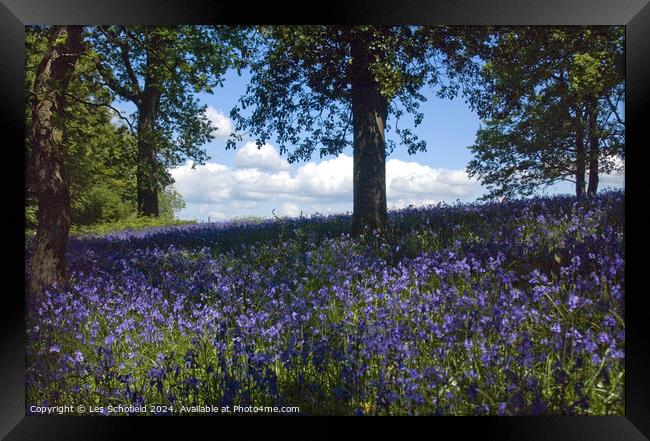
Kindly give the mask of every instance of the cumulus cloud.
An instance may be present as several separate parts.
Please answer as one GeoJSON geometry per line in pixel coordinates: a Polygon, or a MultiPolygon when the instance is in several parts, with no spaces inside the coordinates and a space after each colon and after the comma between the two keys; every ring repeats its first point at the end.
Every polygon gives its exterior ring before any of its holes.
{"type": "MultiPolygon", "coordinates": [[[[301,211],[306,215],[317,212],[326,213],[351,211],[353,196],[353,157],[343,154],[335,158],[290,167],[273,146],[267,144],[259,151],[254,143],[248,143],[236,152],[234,167],[210,162],[192,169],[192,162],[170,171],[176,182],[175,187],[184,197],[187,207],[180,215],[203,219],[210,215],[211,219],[236,217],[249,215],[270,216],[273,209],[281,216],[298,216],[301,211]]],[[[434,204],[440,201],[472,200],[479,196],[481,188],[478,182],[467,177],[465,170],[435,169],[419,163],[391,159],[387,162],[386,171],[388,204],[390,208],[401,208],[411,205],[423,205],[434,204]]]]}
{"type": "Polygon", "coordinates": [[[171,170],[171,174],[175,181],[175,188],[183,197],[187,204],[217,203],[228,201],[232,198],[232,192],[233,188],[231,176],[232,172],[227,166],[209,162],[202,166],[197,166],[194,169],[191,160],[189,163],[171,170]]]}
{"type": "Polygon", "coordinates": [[[387,198],[395,202],[401,201],[414,200],[422,204],[434,203],[443,200],[466,199],[476,195],[480,188],[480,183],[476,180],[469,178],[464,170],[436,169],[414,162],[407,162],[396,159],[392,159],[387,162],[386,168],[387,190],[387,198]]]}
{"type": "MultiPolygon", "coordinates": [[[[259,150],[254,142],[248,142],[235,152],[234,167],[212,162],[193,168],[191,162],[172,170],[176,188],[186,201],[187,207],[180,213],[181,217],[208,220],[230,219],[243,216],[255,216],[270,217],[273,209],[280,216],[298,216],[301,212],[306,215],[317,213],[340,213],[353,210],[353,158],[345,154],[330,159],[291,166],[272,145],[266,144],[259,150]]],[[[439,202],[473,201],[485,191],[476,179],[469,178],[463,169],[434,168],[415,161],[391,159],[386,163],[387,203],[389,208],[400,208],[435,204],[439,202]]],[[[600,188],[612,186],[621,188],[624,184],[624,163],[618,160],[615,173],[600,175],[600,188]]]]}
{"type": "Polygon", "coordinates": [[[613,169],[611,173],[607,174],[601,174],[599,177],[599,188],[612,187],[624,187],[625,181],[625,162],[618,156],[611,159],[613,164],[613,169]]]}
{"type": "Polygon", "coordinates": [[[211,203],[204,204],[201,203],[189,204],[187,205],[192,207],[190,211],[191,215],[186,218],[193,218],[198,220],[214,222],[215,221],[222,221],[227,220],[231,218],[231,216],[227,214],[222,210],[221,211],[219,206],[211,203]]]}
{"type": "Polygon", "coordinates": [[[252,201],[242,201],[234,200],[229,202],[228,201],[228,206],[233,209],[238,210],[248,210],[256,208],[258,206],[258,202],[252,201]]]}
{"type": "Polygon", "coordinates": [[[232,122],[229,117],[220,110],[210,106],[208,106],[205,112],[207,117],[215,128],[212,133],[217,139],[224,139],[228,138],[233,131],[234,127],[232,122]]]}
{"type": "Polygon", "coordinates": [[[278,214],[282,216],[295,217],[299,216],[301,212],[300,208],[296,204],[289,202],[285,202],[287,203],[283,203],[279,211],[278,210],[278,214]]]}
{"type": "Polygon", "coordinates": [[[298,184],[297,180],[290,175],[288,171],[274,172],[266,172],[255,169],[244,169],[232,172],[232,179],[233,193],[235,197],[239,199],[256,200],[264,200],[281,195],[289,195],[297,188],[298,184]]]}
{"type": "Polygon", "coordinates": [[[399,209],[406,208],[412,206],[421,206],[434,205],[441,201],[441,200],[429,198],[419,198],[415,197],[413,198],[387,198],[387,205],[389,209],[399,209]]]}
{"type": "Polygon", "coordinates": [[[271,144],[265,144],[258,148],[255,142],[246,142],[244,146],[237,149],[235,156],[235,164],[241,168],[251,168],[268,171],[288,170],[290,166],[287,160],[281,157],[276,149],[271,144]]]}
{"type": "Polygon", "coordinates": [[[300,167],[296,173],[296,177],[299,184],[299,192],[306,196],[310,197],[341,198],[352,197],[353,183],[353,157],[341,153],[339,157],[319,162],[310,162],[300,167]]]}

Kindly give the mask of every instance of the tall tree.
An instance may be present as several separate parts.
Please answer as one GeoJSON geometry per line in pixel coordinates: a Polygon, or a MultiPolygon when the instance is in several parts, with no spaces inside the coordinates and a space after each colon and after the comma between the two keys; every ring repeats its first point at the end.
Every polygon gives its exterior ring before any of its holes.
{"type": "Polygon", "coordinates": [[[241,68],[243,41],[241,29],[231,27],[183,26],[100,26],[93,29],[91,39],[96,55],[96,67],[106,85],[112,89],[121,100],[133,103],[137,109],[132,124],[137,133],[137,204],[139,213],[149,216],[158,216],[160,211],[158,197],[161,189],[173,181],[166,169],[178,165],[186,158],[192,159],[195,164],[202,164],[207,158],[206,152],[199,147],[211,140],[213,128],[194,94],[201,91],[211,93],[214,87],[222,84],[224,74],[229,67],[241,68]]]}
{"type": "MultiPolygon", "coordinates": [[[[66,90],[66,117],[62,122],[65,150],[64,165],[69,185],[72,224],[84,224],[127,217],[136,212],[135,159],[135,138],[127,126],[112,108],[113,93],[100,83],[92,56],[85,51],[79,58],[66,90]]],[[[25,85],[28,102],[26,108],[26,126],[31,127],[31,105],[34,81],[39,64],[48,49],[47,27],[28,26],[25,33],[25,85]]],[[[28,161],[26,161],[26,229],[35,230],[37,208],[32,173],[28,161]]],[[[32,137],[30,131],[25,132],[25,146],[28,157],[31,151],[32,137]]]]}
{"type": "MultiPolygon", "coordinates": [[[[419,91],[426,85],[439,85],[440,69],[453,66],[456,47],[446,37],[447,27],[424,28],[411,26],[282,26],[257,28],[261,39],[256,58],[251,64],[252,78],[246,93],[231,113],[238,135],[230,138],[227,148],[234,148],[244,132],[254,136],[260,146],[274,134],[281,154],[288,154],[289,162],[310,159],[317,148],[321,157],[329,154],[338,155],[351,144],[353,151],[353,231],[360,234],[365,228],[381,230],[385,228],[387,217],[385,168],[386,156],[395,146],[384,134],[390,128],[389,118],[395,118],[394,127],[400,141],[410,154],[426,150],[425,142],[417,138],[410,129],[398,127],[397,122],[407,112],[417,126],[424,116],[417,109],[424,98],[419,91]]],[[[449,85],[441,85],[440,92],[452,94],[454,88],[449,85]]]]}
{"type": "Polygon", "coordinates": [[[82,42],[82,26],[56,26],[52,28],[48,50],[39,65],[35,79],[33,93],[31,126],[33,174],[38,202],[38,225],[33,250],[29,291],[34,295],[38,295],[44,287],[57,283],[62,283],[65,279],[65,255],[70,224],[70,200],[64,163],[65,152],[63,126],[66,103],[66,90],[78,59],[83,49],[82,42]]]}
{"type": "Polygon", "coordinates": [[[522,194],[530,194],[538,188],[562,180],[574,182],[577,197],[596,194],[599,173],[610,173],[624,154],[624,122],[620,114],[624,89],[624,54],[623,29],[619,27],[517,27],[486,29],[479,44],[474,40],[473,51],[485,60],[481,70],[481,86],[475,90],[472,102],[485,124],[477,134],[476,143],[470,147],[476,157],[468,166],[468,174],[477,175],[490,190],[486,198],[522,194]],[[589,186],[585,183],[588,172],[589,186]]]}

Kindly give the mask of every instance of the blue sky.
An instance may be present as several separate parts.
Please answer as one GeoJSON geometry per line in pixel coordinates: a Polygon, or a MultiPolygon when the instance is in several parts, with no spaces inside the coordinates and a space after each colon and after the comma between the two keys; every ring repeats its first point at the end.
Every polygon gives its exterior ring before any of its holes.
{"type": "MultiPolygon", "coordinates": [[[[409,156],[405,149],[396,148],[390,157],[408,161],[416,160],[433,167],[464,168],[472,156],[467,147],[473,143],[476,131],[479,126],[479,118],[460,97],[453,100],[437,98],[431,93],[426,95],[428,101],[421,104],[421,111],[426,115],[423,124],[414,130],[421,138],[427,140],[428,152],[409,156]]],[[[239,77],[235,71],[229,71],[225,78],[224,87],[215,90],[213,95],[203,93],[198,95],[201,101],[210,106],[220,110],[227,115],[239,98],[245,91],[249,77],[247,73],[239,77]]],[[[209,154],[214,160],[218,158],[231,159],[231,155],[224,150],[225,141],[218,139],[205,146],[209,154]]],[[[344,152],[351,155],[351,148],[344,152]]],[[[313,159],[319,159],[317,152],[313,159]]]]}
{"type": "MultiPolygon", "coordinates": [[[[316,152],[311,161],[290,164],[279,155],[272,139],[260,150],[254,147],[252,139],[244,139],[234,151],[225,149],[226,139],[233,126],[227,115],[245,91],[249,76],[231,71],[226,74],[223,87],[215,89],[213,94],[199,94],[199,100],[208,106],[207,115],[218,129],[215,133],[215,139],[204,147],[210,157],[207,164],[191,169],[191,162],[170,171],[175,179],[175,187],[185,199],[186,207],[177,214],[181,219],[194,219],[200,221],[214,221],[253,216],[260,217],[309,215],[315,213],[328,214],[352,211],[352,152],[350,147],[337,158],[332,156],[320,159],[316,152]]],[[[452,100],[437,98],[433,91],[425,91],[426,102],[420,104],[425,120],[413,131],[427,142],[427,151],[411,155],[399,145],[387,159],[387,195],[389,208],[400,208],[410,205],[425,205],[439,202],[474,201],[486,191],[479,183],[466,175],[465,169],[472,156],[467,147],[473,143],[480,123],[479,119],[460,96],[452,100]]],[[[601,188],[608,186],[622,186],[623,175],[601,177],[601,188]]],[[[547,194],[574,192],[571,183],[560,183],[543,192],[547,194]]],[[[126,109],[133,108],[123,103],[119,107],[126,109]]]]}

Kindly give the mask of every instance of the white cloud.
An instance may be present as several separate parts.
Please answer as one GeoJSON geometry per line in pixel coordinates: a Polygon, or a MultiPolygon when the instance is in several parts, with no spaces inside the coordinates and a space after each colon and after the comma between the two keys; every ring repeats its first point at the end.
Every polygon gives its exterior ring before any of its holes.
{"type": "Polygon", "coordinates": [[[425,203],[434,203],[441,200],[464,199],[476,195],[480,188],[480,182],[469,178],[464,170],[436,169],[414,162],[407,162],[391,158],[387,163],[386,169],[387,181],[387,199],[392,200],[418,199],[425,203]]]}
{"type": "Polygon", "coordinates": [[[341,153],[339,157],[319,162],[310,162],[300,167],[296,174],[299,185],[299,190],[304,196],[313,197],[343,198],[352,197],[353,183],[353,157],[341,153]]]}
{"type": "Polygon", "coordinates": [[[271,144],[265,144],[258,148],[255,142],[246,142],[243,147],[237,149],[235,156],[235,164],[241,168],[251,168],[269,171],[288,170],[290,166],[287,160],[281,157],[276,149],[271,144]]]}
{"type": "MultiPolygon", "coordinates": [[[[353,203],[353,158],[345,154],[330,159],[291,166],[283,159],[272,145],[266,144],[259,151],[254,143],[250,142],[236,151],[234,167],[212,162],[192,169],[192,162],[170,171],[176,182],[175,187],[184,197],[187,207],[179,214],[183,217],[205,220],[230,219],[243,216],[272,217],[272,209],[280,216],[297,216],[301,214],[351,212],[353,203]]],[[[433,168],[415,161],[389,159],[386,165],[387,200],[389,208],[400,208],[435,204],[439,202],[473,201],[485,191],[477,180],[469,178],[463,169],[433,168]]],[[[614,173],[600,176],[600,188],[611,186],[624,186],[624,164],[620,161],[621,170],[614,173]]]]}
{"type": "Polygon", "coordinates": [[[625,183],[625,163],[619,158],[617,157],[613,159],[614,166],[614,170],[609,174],[601,174],[599,177],[599,188],[614,187],[618,187],[623,188],[625,183]]]}
{"type": "Polygon", "coordinates": [[[620,158],[620,156],[615,156],[611,159],[614,165],[615,173],[618,174],[624,174],[625,170],[625,164],[624,159],[620,158]]]}
{"type": "Polygon", "coordinates": [[[217,139],[224,139],[228,138],[233,131],[234,127],[232,122],[229,117],[220,110],[210,106],[208,106],[205,112],[207,117],[215,128],[212,133],[217,139]]]}
{"type": "Polygon", "coordinates": [[[226,220],[230,218],[223,210],[219,210],[220,207],[216,204],[208,203],[196,203],[191,205],[191,216],[187,216],[187,218],[194,218],[198,220],[211,221],[209,222],[217,221],[221,221],[226,220]]]}
{"type": "Polygon", "coordinates": [[[258,203],[253,201],[243,201],[233,200],[228,203],[228,206],[233,209],[238,210],[246,210],[255,209],[258,205],[258,203]]]}
{"type": "Polygon", "coordinates": [[[387,204],[389,209],[399,209],[406,208],[410,206],[423,206],[434,205],[441,201],[440,200],[427,198],[420,199],[416,198],[411,198],[409,199],[405,198],[393,199],[387,198],[387,204]]]}
{"type": "Polygon", "coordinates": [[[289,202],[285,202],[287,203],[283,203],[278,213],[281,216],[295,217],[299,216],[301,212],[299,208],[296,204],[289,202]]]}
{"type": "MultiPolygon", "coordinates": [[[[258,151],[254,143],[246,143],[235,158],[235,168],[210,162],[192,169],[190,163],[172,170],[176,188],[183,196],[188,206],[180,215],[190,218],[206,219],[209,214],[211,219],[230,218],[246,215],[270,217],[273,209],[281,216],[298,216],[301,211],[306,215],[317,212],[328,213],[351,211],[353,198],[353,157],[344,154],[331,159],[290,167],[273,146],[267,145],[258,151]]],[[[419,163],[392,159],[387,162],[386,172],[388,208],[434,204],[440,201],[473,200],[480,194],[481,188],[477,181],[468,178],[464,170],[435,169],[419,163]]]]}
{"type": "Polygon", "coordinates": [[[227,166],[209,162],[202,166],[197,166],[193,170],[191,161],[189,163],[171,170],[171,173],[175,181],[175,188],[183,197],[187,204],[196,203],[219,203],[231,200],[233,188],[232,172],[227,166]]]}
{"type": "Polygon", "coordinates": [[[261,171],[254,169],[242,169],[232,172],[233,195],[238,199],[257,200],[266,200],[284,194],[286,195],[291,193],[296,189],[298,184],[295,178],[291,177],[288,171],[283,171],[274,173],[261,171]]]}
{"type": "Polygon", "coordinates": [[[624,187],[625,177],[625,161],[618,156],[611,158],[614,165],[614,169],[611,174],[607,174],[602,177],[603,183],[607,185],[624,187]]]}

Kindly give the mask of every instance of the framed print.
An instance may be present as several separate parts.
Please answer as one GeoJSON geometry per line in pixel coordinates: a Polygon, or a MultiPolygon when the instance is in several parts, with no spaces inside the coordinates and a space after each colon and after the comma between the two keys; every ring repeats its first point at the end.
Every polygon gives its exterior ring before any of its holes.
{"type": "MultiPolygon", "coordinates": [[[[82,439],[119,436],[125,428],[172,427],[180,416],[421,416],[406,423],[443,425],[463,435],[471,428],[498,439],[648,439],[650,435],[650,356],[643,305],[647,216],[643,176],[645,107],[650,96],[648,51],[650,7],[645,0],[614,2],[402,2],[327,3],[317,13],[284,5],[214,5],[207,2],[58,2],[5,0],[0,7],[3,100],[1,106],[7,142],[6,204],[1,220],[8,232],[6,278],[14,283],[5,291],[2,327],[3,418],[0,433],[8,439],[82,439]]],[[[212,418],[193,418],[191,426],[214,425],[212,418]]]]}

